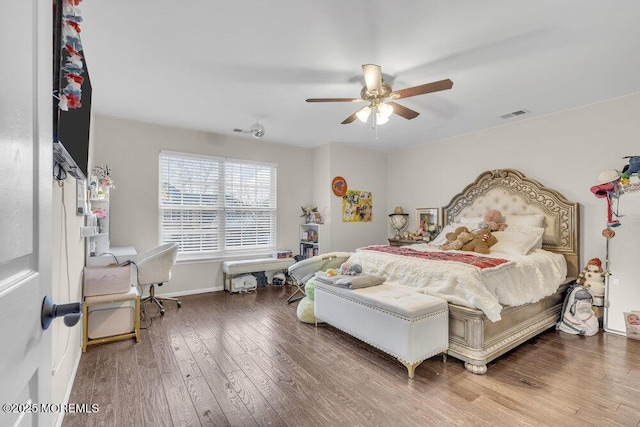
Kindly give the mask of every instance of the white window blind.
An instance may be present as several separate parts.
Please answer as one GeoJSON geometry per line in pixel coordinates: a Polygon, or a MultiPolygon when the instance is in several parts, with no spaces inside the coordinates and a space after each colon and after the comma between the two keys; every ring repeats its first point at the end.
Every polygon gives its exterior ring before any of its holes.
{"type": "Polygon", "coordinates": [[[164,151],[160,155],[160,234],[162,243],[178,243],[180,254],[201,254],[222,255],[233,253],[266,251],[275,249],[276,223],[276,193],[277,165],[164,151]]]}

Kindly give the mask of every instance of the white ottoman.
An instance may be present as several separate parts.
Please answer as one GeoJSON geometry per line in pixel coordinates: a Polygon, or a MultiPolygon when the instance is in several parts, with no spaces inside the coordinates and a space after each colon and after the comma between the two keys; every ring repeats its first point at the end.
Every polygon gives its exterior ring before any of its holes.
{"type": "Polygon", "coordinates": [[[423,294],[405,286],[385,284],[354,290],[323,284],[316,280],[315,295],[315,316],[329,324],[397,358],[407,369],[409,378],[414,378],[415,368],[423,361],[446,350],[448,346],[448,303],[443,299],[423,294]]]}

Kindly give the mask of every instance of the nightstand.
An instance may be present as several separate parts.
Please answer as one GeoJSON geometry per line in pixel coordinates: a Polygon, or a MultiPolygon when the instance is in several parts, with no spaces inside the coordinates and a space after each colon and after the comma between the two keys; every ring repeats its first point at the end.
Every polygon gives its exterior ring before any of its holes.
{"type": "Polygon", "coordinates": [[[388,239],[390,247],[391,246],[402,246],[415,244],[420,243],[424,243],[424,241],[420,240],[412,240],[394,239],[390,238],[388,239]]]}

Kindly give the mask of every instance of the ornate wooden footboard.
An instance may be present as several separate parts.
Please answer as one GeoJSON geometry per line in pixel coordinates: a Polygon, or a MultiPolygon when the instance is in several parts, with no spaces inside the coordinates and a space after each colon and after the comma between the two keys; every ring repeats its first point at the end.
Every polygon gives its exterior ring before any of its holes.
{"type": "Polygon", "coordinates": [[[484,374],[487,370],[487,363],[554,325],[559,318],[566,289],[577,277],[579,261],[578,218],[579,205],[569,201],[557,191],[550,189],[514,170],[504,169],[485,172],[450,201],[443,209],[445,224],[459,222],[460,218],[482,216],[487,208],[499,209],[504,215],[518,215],[541,214],[545,216],[543,242],[543,249],[562,254],[567,262],[567,277],[555,293],[537,302],[516,307],[506,307],[502,310],[500,322],[490,322],[482,311],[449,303],[449,347],[447,354],[464,361],[466,369],[477,374],[484,374]]]}

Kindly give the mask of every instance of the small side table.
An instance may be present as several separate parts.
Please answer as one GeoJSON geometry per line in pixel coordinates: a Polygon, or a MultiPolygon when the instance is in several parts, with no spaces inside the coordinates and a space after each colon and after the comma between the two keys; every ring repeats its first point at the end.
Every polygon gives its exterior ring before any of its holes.
{"type": "Polygon", "coordinates": [[[425,243],[425,241],[419,240],[412,240],[396,239],[390,238],[388,239],[390,247],[391,246],[402,246],[416,244],[421,243],[425,243]]]}
{"type": "Polygon", "coordinates": [[[86,352],[87,346],[94,344],[99,344],[134,338],[137,344],[140,340],[140,297],[135,286],[132,286],[128,292],[115,294],[88,296],[84,297],[83,310],[83,332],[82,353],[86,352]],[[133,309],[124,307],[120,308],[100,310],[89,313],[89,307],[93,306],[110,305],[116,303],[123,303],[132,301],[134,305],[133,309]],[[100,319],[91,319],[98,322],[98,324],[90,329],[89,318],[91,313],[95,318],[97,312],[100,319]],[[130,325],[133,319],[133,326],[130,330],[126,325],[130,325]]]}

